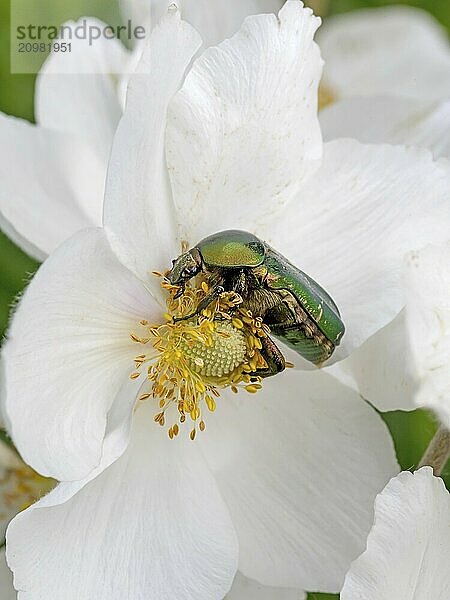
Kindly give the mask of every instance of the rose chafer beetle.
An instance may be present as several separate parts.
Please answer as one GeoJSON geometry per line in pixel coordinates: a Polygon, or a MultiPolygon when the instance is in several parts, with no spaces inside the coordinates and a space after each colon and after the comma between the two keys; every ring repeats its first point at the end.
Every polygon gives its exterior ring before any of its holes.
{"type": "MultiPolygon", "coordinates": [[[[250,233],[238,230],[229,230],[214,234],[200,241],[196,246],[173,261],[173,266],[168,275],[169,283],[180,287],[180,296],[187,282],[202,272],[211,290],[198,307],[196,313],[183,318],[191,318],[202,311],[224,291],[236,291],[242,298],[244,307],[252,311],[255,316],[260,316],[270,328],[272,334],[310,362],[320,365],[330,357],[346,331],[336,304],[323,288],[266,243],[250,233]]],[[[264,372],[258,371],[257,376],[268,377],[285,369],[284,357],[274,342],[268,337],[263,339],[262,353],[269,367],[264,372]]]]}

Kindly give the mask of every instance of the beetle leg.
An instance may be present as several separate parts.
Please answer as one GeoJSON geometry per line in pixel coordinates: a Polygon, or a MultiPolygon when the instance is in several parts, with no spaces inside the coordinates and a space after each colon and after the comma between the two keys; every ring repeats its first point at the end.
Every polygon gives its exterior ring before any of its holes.
{"type": "Polygon", "coordinates": [[[270,328],[273,335],[280,338],[305,358],[320,367],[332,354],[335,346],[326,337],[298,303],[290,302],[289,296],[285,296],[279,305],[267,312],[264,321],[270,328]],[[302,347],[302,353],[297,349],[302,347]]]}
{"type": "Polygon", "coordinates": [[[255,372],[250,375],[254,376],[266,378],[277,374],[283,371],[286,367],[284,357],[280,350],[273,340],[269,337],[260,338],[260,340],[262,345],[261,354],[268,365],[266,369],[259,369],[255,372]]]}
{"type": "Polygon", "coordinates": [[[199,314],[205,309],[222,294],[225,290],[223,286],[219,285],[214,288],[211,291],[198,305],[196,313],[199,314]]]}
{"type": "Polygon", "coordinates": [[[195,312],[189,315],[173,319],[174,322],[177,322],[191,319],[200,314],[205,309],[225,291],[222,286],[219,285],[214,288],[211,291],[199,304],[195,312]]]}
{"type": "Polygon", "coordinates": [[[278,327],[284,327],[289,325],[293,325],[299,322],[296,317],[295,313],[292,307],[286,302],[282,300],[275,306],[267,311],[264,317],[264,321],[271,329],[275,329],[278,327]]]}
{"type": "Polygon", "coordinates": [[[184,293],[184,285],[180,285],[180,289],[176,292],[175,296],[173,296],[174,301],[175,300],[182,296],[184,293]]]}

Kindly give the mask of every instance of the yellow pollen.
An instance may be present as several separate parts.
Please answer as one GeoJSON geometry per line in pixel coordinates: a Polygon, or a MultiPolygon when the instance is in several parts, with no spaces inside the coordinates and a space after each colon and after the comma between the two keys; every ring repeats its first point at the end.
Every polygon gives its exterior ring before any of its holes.
{"type": "Polygon", "coordinates": [[[216,399],[220,397],[220,390],[229,387],[236,393],[241,389],[253,394],[261,389],[261,380],[257,371],[268,367],[260,351],[262,347],[261,339],[267,336],[270,331],[259,318],[242,308],[242,298],[234,292],[225,292],[197,315],[197,308],[210,291],[206,281],[200,281],[196,287],[186,287],[178,298],[179,289],[163,279],[161,285],[167,293],[167,311],[164,315],[165,323],[152,325],[145,318],[138,324],[146,329],[144,333],[130,332],[131,339],[147,347],[147,352],[137,355],[130,378],[137,378],[141,373],[145,373],[148,381],[148,389],[141,391],[140,400],[154,399],[158,408],[153,421],[164,427],[169,414],[174,415],[167,431],[170,440],[179,434],[179,424],[189,422],[195,426],[189,430],[189,439],[194,440],[198,431],[203,432],[206,428],[203,411],[215,412],[216,408],[216,399]]]}
{"type": "Polygon", "coordinates": [[[217,323],[209,338],[211,345],[206,345],[202,340],[194,339],[194,343],[190,343],[186,340],[182,340],[179,347],[185,358],[190,368],[200,375],[207,378],[216,377],[221,377],[230,373],[237,367],[244,362],[246,353],[246,343],[244,334],[227,321],[217,323]]]}

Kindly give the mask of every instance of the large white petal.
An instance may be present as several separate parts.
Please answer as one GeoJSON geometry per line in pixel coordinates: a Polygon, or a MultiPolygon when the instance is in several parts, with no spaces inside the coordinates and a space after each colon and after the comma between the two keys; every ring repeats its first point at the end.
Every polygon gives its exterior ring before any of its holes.
{"type": "MultiPolygon", "coordinates": [[[[178,0],[177,4],[180,8],[183,18],[198,30],[207,46],[216,44],[233,35],[240,27],[245,17],[252,14],[276,12],[282,5],[282,0],[229,0],[225,2],[221,0],[178,0]]],[[[125,18],[130,19],[136,24],[157,24],[167,8],[167,0],[121,0],[120,4],[125,18]]]]}
{"type": "Polygon", "coordinates": [[[2,600],[17,600],[17,594],[14,589],[12,579],[12,574],[8,567],[6,563],[5,555],[5,551],[3,548],[0,552],[0,593],[2,600]]]}
{"type": "Polygon", "coordinates": [[[447,98],[450,93],[450,49],[446,32],[429,13],[409,7],[394,6],[380,9],[359,10],[329,18],[320,32],[318,40],[325,60],[324,83],[338,96],[390,94],[397,96],[427,99],[447,98]]]}
{"type": "Polygon", "coordinates": [[[104,182],[104,169],[88,145],[70,135],[37,127],[27,122],[0,114],[0,177],[2,182],[0,192],[0,225],[13,241],[35,258],[42,259],[62,242],[78,230],[91,225],[101,224],[102,197],[104,182]]]}
{"type": "Polygon", "coordinates": [[[206,235],[222,229],[253,227],[285,204],[317,167],[323,149],[317,115],[317,89],[322,67],[319,49],[312,38],[321,21],[299,1],[289,0],[281,10],[278,18],[274,15],[260,15],[247,18],[242,28],[233,38],[205,51],[194,64],[182,88],[175,96],[170,106],[167,135],[167,156],[175,202],[179,212],[182,237],[194,243],[206,235]]]}
{"type": "Polygon", "coordinates": [[[353,563],[347,576],[341,595],[341,600],[447,600],[450,595],[450,497],[441,479],[433,476],[431,468],[426,467],[414,473],[404,472],[392,479],[377,499],[375,505],[375,522],[367,542],[367,550],[353,563]]]}
{"type": "MultiPolygon", "coordinates": [[[[38,76],[36,84],[36,118],[39,124],[45,127],[68,132],[87,141],[104,165],[105,173],[113,136],[122,113],[118,97],[117,76],[127,72],[129,58],[127,49],[116,39],[107,39],[103,36],[90,45],[89,39],[80,39],[72,33],[78,28],[83,28],[86,22],[86,29],[93,27],[104,29],[106,25],[96,19],[86,18],[76,22],[67,22],[62,26],[72,31],[71,44],[71,52],[53,52],[45,62],[38,76]]],[[[69,41],[69,32],[64,39],[69,41]]]]}
{"type": "Polygon", "coordinates": [[[414,398],[417,388],[417,377],[413,365],[406,327],[404,311],[402,311],[393,321],[374,334],[359,348],[345,359],[331,366],[327,370],[340,380],[360,392],[365,399],[382,411],[401,410],[409,411],[417,408],[414,398]]]}
{"type": "Polygon", "coordinates": [[[375,411],[362,401],[357,393],[343,386],[325,373],[291,371],[264,382],[264,390],[254,396],[230,394],[217,402],[217,411],[207,421],[206,430],[200,439],[206,457],[215,473],[239,536],[240,552],[239,568],[246,575],[266,585],[335,592],[339,590],[351,562],[361,553],[372,522],[374,497],[398,469],[391,439],[385,426],[375,411]]]}
{"type": "Polygon", "coordinates": [[[388,143],[422,147],[430,149],[435,157],[445,156],[450,157],[450,102],[446,101],[439,103],[428,104],[410,99],[388,96],[362,97],[347,98],[332,104],[323,110],[320,115],[323,136],[326,141],[344,137],[354,138],[364,143],[388,143]]]}
{"type": "Polygon", "coordinates": [[[437,412],[446,426],[450,428],[450,243],[445,246],[428,246],[420,252],[414,252],[409,255],[406,262],[406,318],[410,344],[415,366],[420,380],[420,385],[415,400],[418,405],[430,407],[437,412]]]}
{"type": "Polygon", "coordinates": [[[447,239],[450,225],[450,205],[448,201],[450,186],[450,163],[443,159],[434,163],[430,153],[424,150],[383,145],[366,146],[352,140],[338,140],[325,144],[324,160],[321,168],[292,204],[288,206],[283,217],[274,221],[264,237],[295,264],[319,282],[337,302],[347,329],[341,345],[335,355],[335,360],[344,357],[392,320],[405,304],[401,272],[403,257],[408,251],[423,247],[432,239],[438,243],[447,239]]]}
{"type": "Polygon", "coordinates": [[[160,285],[150,274],[153,270],[165,270],[170,267],[170,261],[178,255],[179,249],[176,244],[176,228],[165,159],[165,137],[167,105],[181,84],[187,67],[193,55],[200,46],[201,40],[193,28],[181,20],[178,11],[171,9],[159,26],[155,28],[143,54],[136,73],[130,80],[126,109],[115,138],[108,174],[104,217],[105,227],[113,233],[111,240],[121,260],[152,286],[160,285]]]}
{"type": "Polygon", "coordinates": [[[90,482],[60,484],[56,490],[14,520],[8,530],[8,561],[15,574],[15,587],[20,590],[20,600],[76,600],[92,598],[96,600],[193,600],[221,600],[230,588],[237,568],[238,545],[229,515],[212,477],[190,441],[176,440],[171,442],[164,431],[154,423],[152,410],[144,408],[137,412],[130,445],[123,456],[90,482]]]}
{"type": "Polygon", "coordinates": [[[306,600],[306,593],[298,590],[283,588],[275,588],[265,586],[245,577],[242,573],[238,572],[230,592],[225,598],[225,600],[306,600]]]}
{"type": "Polygon", "coordinates": [[[91,229],[80,233],[61,246],[42,266],[30,284],[14,315],[4,352],[6,383],[6,408],[12,427],[13,438],[25,460],[39,472],[60,479],[79,479],[99,464],[108,411],[133,369],[133,358],[140,353],[138,346],[130,339],[130,333],[135,331],[141,318],[160,319],[156,303],[142,285],[114,256],[102,230],[91,229]]]}

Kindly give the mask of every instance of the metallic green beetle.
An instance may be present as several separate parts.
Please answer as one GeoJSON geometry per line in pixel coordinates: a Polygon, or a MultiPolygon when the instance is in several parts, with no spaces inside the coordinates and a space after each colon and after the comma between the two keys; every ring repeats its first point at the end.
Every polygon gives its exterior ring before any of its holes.
{"type": "MultiPolygon", "coordinates": [[[[252,234],[244,231],[228,230],[211,235],[173,261],[172,270],[167,274],[171,284],[180,286],[180,296],[187,282],[201,272],[205,275],[211,291],[197,309],[197,315],[224,291],[236,291],[243,299],[243,306],[262,318],[275,337],[286,344],[310,362],[320,365],[330,357],[343,336],[345,329],[336,304],[324,289],[267,244],[252,234]]],[[[285,369],[284,357],[274,342],[269,338],[263,338],[264,343],[262,352],[269,368],[263,372],[258,371],[257,376],[268,377],[285,369]]]]}

